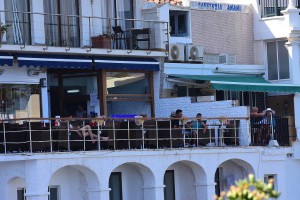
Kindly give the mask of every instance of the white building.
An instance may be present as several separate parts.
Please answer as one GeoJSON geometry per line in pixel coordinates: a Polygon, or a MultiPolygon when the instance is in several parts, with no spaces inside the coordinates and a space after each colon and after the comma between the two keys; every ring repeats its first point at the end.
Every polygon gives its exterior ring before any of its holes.
{"type": "Polygon", "coordinates": [[[98,199],[105,200],[150,199],[165,200],[212,199],[215,194],[228,189],[230,185],[252,173],[259,179],[275,178],[275,189],[281,192],[280,199],[297,200],[299,158],[300,108],[299,31],[299,2],[291,0],[271,4],[264,0],[251,0],[240,2],[226,0],[184,1],[175,5],[165,3],[157,4],[140,0],[68,0],[64,1],[48,0],[5,0],[0,2],[0,20],[3,25],[9,25],[6,32],[1,32],[0,63],[0,115],[1,119],[0,132],[0,199],[13,200],[17,199],[38,200],[98,199]],[[188,139],[170,129],[170,114],[177,109],[182,109],[185,116],[193,117],[200,112],[206,120],[227,118],[232,123],[224,125],[222,119],[218,125],[210,124],[204,139],[197,135],[196,140],[203,145],[196,148],[177,148],[188,139]],[[259,128],[250,126],[249,113],[252,106],[257,106],[262,110],[271,106],[275,111],[280,123],[286,123],[288,129],[275,130],[274,135],[280,146],[262,146],[266,143],[255,144],[253,131],[259,128]],[[91,143],[88,137],[75,139],[68,123],[61,122],[61,126],[54,126],[55,116],[67,117],[74,114],[78,105],[84,107],[90,117],[105,115],[113,120],[97,121],[92,132],[108,138],[91,143]],[[152,117],[149,124],[117,119],[133,117],[142,113],[152,117]]]}

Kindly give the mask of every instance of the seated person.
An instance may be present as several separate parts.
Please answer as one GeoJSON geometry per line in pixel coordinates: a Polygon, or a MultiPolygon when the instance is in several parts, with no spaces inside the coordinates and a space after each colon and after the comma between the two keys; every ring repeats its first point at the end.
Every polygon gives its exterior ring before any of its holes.
{"type": "Polygon", "coordinates": [[[195,132],[196,131],[198,130],[196,129],[203,129],[203,133],[206,133],[207,128],[206,124],[202,121],[202,115],[201,113],[197,113],[196,118],[196,119],[194,122],[193,120],[191,126],[195,132]]]}
{"type": "Polygon", "coordinates": [[[77,111],[75,113],[75,117],[80,118],[86,118],[87,117],[87,113],[80,104],[79,106],[78,104],[77,111]]]}
{"type": "Polygon", "coordinates": [[[191,125],[192,123],[190,122],[186,122],[188,123],[184,123],[183,134],[185,134],[186,139],[187,137],[191,139],[190,140],[188,146],[190,145],[192,147],[196,147],[197,145],[196,146],[197,142],[196,141],[197,137],[197,133],[193,130],[191,129],[191,125]]]}
{"type": "Polygon", "coordinates": [[[75,131],[78,135],[79,137],[83,137],[90,136],[91,139],[93,144],[94,143],[97,141],[98,137],[96,134],[92,133],[92,131],[90,125],[86,125],[82,127],[81,128],[81,123],[79,122],[75,122],[74,125],[70,124],[71,131],[75,131]]]}

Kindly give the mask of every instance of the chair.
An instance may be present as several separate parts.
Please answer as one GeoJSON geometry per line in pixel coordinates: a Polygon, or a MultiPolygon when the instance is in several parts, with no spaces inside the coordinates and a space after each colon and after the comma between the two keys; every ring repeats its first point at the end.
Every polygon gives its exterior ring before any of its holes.
{"type": "Polygon", "coordinates": [[[113,44],[113,48],[120,49],[122,49],[122,44],[123,42],[123,46],[126,50],[127,47],[126,42],[126,36],[125,31],[122,30],[121,26],[114,26],[116,27],[112,27],[113,31],[114,32],[112,36],[113,44]]]}
{"type": "Polygon", "coordinates": [[[145,28],[141,29],[133,29],[131,30],[132,44],[131,48],[136,49],[140,49],[139,44],[139,42],[147,42],[147,47],[149,51],[150,49],[150,28],[145,28]]]}

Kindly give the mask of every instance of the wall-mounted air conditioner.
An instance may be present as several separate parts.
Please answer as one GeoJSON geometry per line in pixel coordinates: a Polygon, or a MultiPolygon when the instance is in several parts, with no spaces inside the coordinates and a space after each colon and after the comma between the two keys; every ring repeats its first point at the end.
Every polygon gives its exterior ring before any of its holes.
{"type": "Polygon", "coordinates": [[[187,61],[196,62],[202,62],[203,60],[203,46],[199,45],[187,45],[186,48],[186,59],[187,61]]]}
{"type": "Polygon", "coordinates": [[[234,54],[220,54],[219,57],[219,63],[222,64],[236,64],[236,55],[234,54]]]}
{"type": "Polygon", "coordinates": [[[39,75],[41,71],[39,70],[33,69],[29,69],[28,72],[28,76],[38,76],[39,75]]]}
{"type": "Polygon", "coordinates": [[[169,55],[168,57],[169,61],[184,61],[185,57],[185,45],[183,44],[170,44],[169,51],[169,55]]]}

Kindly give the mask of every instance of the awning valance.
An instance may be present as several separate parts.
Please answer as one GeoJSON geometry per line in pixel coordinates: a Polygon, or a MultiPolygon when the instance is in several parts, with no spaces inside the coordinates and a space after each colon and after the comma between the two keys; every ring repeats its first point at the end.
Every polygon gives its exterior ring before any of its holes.
{"type": "Polygon", "coordinates": [[[68,69],[73,68],[77,69],[78,68],[92,68],[92,59],[88,57],[80,56],[75,56],[47,55],[40,55],[28,54],[26,55],[17,55],[17,58],[19,67],[25,66],[29,67],[30,66],[37,67],[37,66],[41,67],[54,68],[66,68],[68,69]]]}
{"type": "Polygon", "coordinates": [[[1,52],[0,57],[0,66],[6,65],[11,66],[13,65],[13,56],[12,56],[8,54],[2,54],[1,52]]]}
{"type": "Polygon", "coordinates": [[[145,70],[158,71],[159,69],[159,62],[154,59],[150,58],[121,58],[99,57],[94,59],[95,67],[97,69],[101,68],[106,69],[116,69],[135,70],[145,70]]]}
{"type": "Polygon", "coordinates": [[[196,80],[203,80],[210,81],[212,89],[219,90],[238,91],[242,91],[265,92],[276,92],[295,93],[299,93],[300,91],[300,85],[282,84],[274,84],[267,81],[262,77],[261,76],[249,75],[230,76],[218,75],[170,75],[173,77],[196,80]]]}

